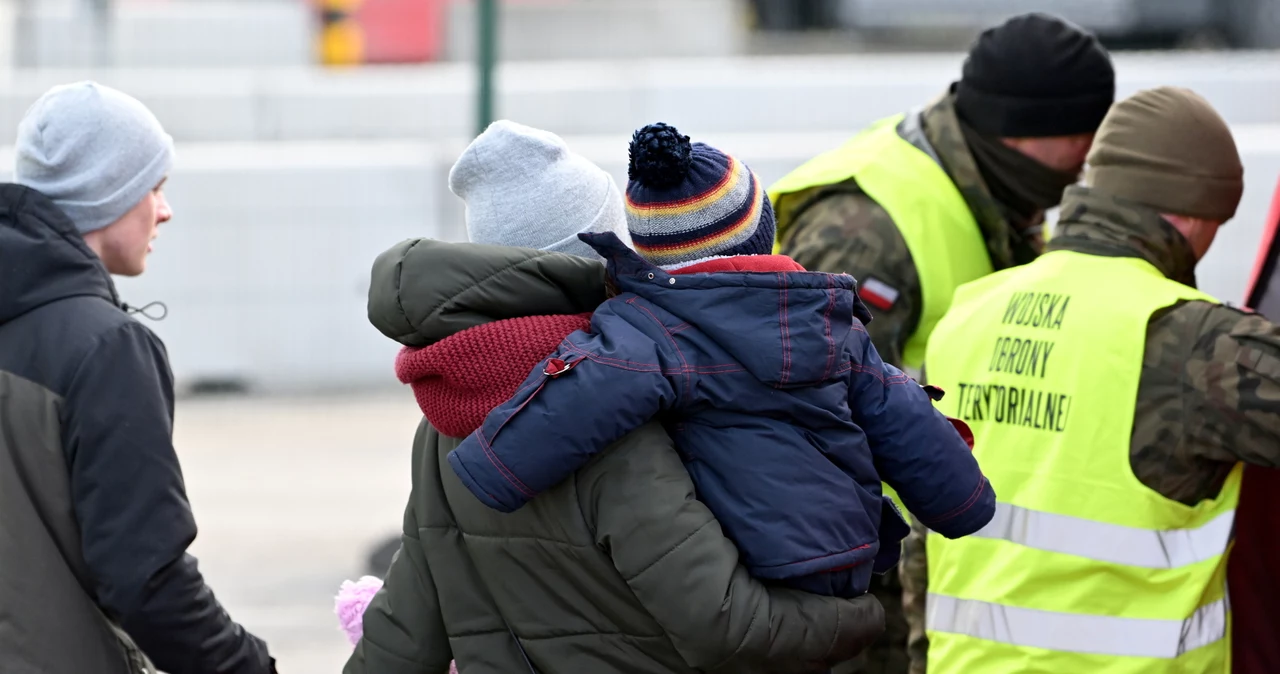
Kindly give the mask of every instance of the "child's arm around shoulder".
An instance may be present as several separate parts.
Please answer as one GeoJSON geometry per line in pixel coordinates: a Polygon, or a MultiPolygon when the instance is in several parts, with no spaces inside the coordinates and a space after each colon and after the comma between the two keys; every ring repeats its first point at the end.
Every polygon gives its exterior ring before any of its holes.
{"type": "Polygon", "coordinates": [[[865,332],[855,330],[851,335],[852,374],[849,403],[853,419],[866,433],[881,479],[896,490],[908,510],[930,529],[951,539],[975,533],[991,520],[995,511],[995,492],[973,456],[969,445],[947,418],[935,408],[929,396],[915,381],[892,365],[883,362],[865,332]]]}
{"type": "Polygon", "coordinates": [[[593,315],[591,332],[572,332],[555,352],[536,366],[511,399],[491,411],[480,428],[448,455],[449,463],[469,490],[487,506],[505,512],[514,512],[539,493],[565,480],[611,443],[675,405],[678,396],[677,377],[668,377],[670,359],[665,347],[616,313],[628,308],[607,308],[611,301],[593,315]]]}

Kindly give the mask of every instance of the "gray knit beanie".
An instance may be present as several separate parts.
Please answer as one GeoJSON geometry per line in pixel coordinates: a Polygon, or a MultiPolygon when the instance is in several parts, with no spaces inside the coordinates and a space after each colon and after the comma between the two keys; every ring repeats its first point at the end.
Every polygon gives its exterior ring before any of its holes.
{"type": "Polygon", "coordinates": [[[494,122],[468,146],[449,173],[449,189],[466,202],[466,227],[470,242],[546,250],[599,259],[594,250],[576,236],[582,232],[615,232],[626,245],[630,244],[621,192],[609,174],[585,158],[569,150],[564,141],[555,134],[505,120],[494,122]]]}
{"type": "Polygon", "coordinates": [[[19,125],[13,181],[45,194],[57,204],[83,234],[108,226],[126,214],[168,175],[174,158],[173,141],[154,116],[141,102],[119,91],[88,81],[54,87],[30,107],[19,125]]]}

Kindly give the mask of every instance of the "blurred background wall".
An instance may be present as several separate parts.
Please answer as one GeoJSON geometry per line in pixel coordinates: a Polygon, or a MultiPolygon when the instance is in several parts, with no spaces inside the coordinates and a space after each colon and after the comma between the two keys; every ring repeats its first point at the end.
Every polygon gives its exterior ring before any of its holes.
{"type": "MultiPolygon", "coordinates": [[[[376,255],[406,237],[464,238],[463,206],[447,189],[447,171],[479,126],[482,0],[0,0],[0,181],[10,177],[14,131],[27,106],[52,85],[89,77],[120,88],[147,102],[178,141],[178,162],[166,189],[177,216],[163,227],[146,276],[118,281],[125,300],[136,306],[162,300],[169,309],[165,321],[146,321],[166,341],[180,390],[174,437],[201,532],[192,550],[231,615],[268,641],[282,672],[337,672],[351,651],[331,612],[340,581],[385,570],[409,488],[409,446],[421,414],[391,373],[397,346],[370,327],[364,313],[370,266],[376,255]]],[[[880,117],[927,103],[958,76],[966,47],[980,29],[1034,8],[1056,12],[1098,31],[1115,53],[1121,97],[1145,86],[1188,85],[1207,97],[1232,124],[1247,167],[1244,205],[1220,235],[1199,274],[1202,287],[1228,301],[1242,300],[1280,168],[1280,51],[1280,0],[495,0],[493,114],[554,131],[623,181],[628,135],[641,124],[664,120],[743,159],[769,182],[880,117]]]]}
{"type": "MultiPolygon", "coordinates": [[[[370,263],[379,252],[406,237],[464,238],[462,203],[446,187],[448,168],[476,131],[478,3],[466,0],[0,0],[0,75],[0,180],[10,177],[12,133],[27,106],[53,84],[89,77],[130,92],[150,105],[178,142],[179,162],[167,188],[177,217],[164,227],[146,277],[119,281],[129,303],[166,302],[169,317],[152,325],[169,345],[175,375],[184,391],[241,390],[269,393],[357,390],[396,386],[390,367],[396,346],[369,326],[364,311],[370,263]]],[[[1239,302],[1280,166],[1280,52],[1280,0],[602,0],[509,0],[498,3],[494,114],[554,131],[623,181],[628,135],[637,125],[660,120],[739,155],[768,183],[877,118],[926,103],[957,77],[967,43],[983,28],[1028,8],[1054,11],[1098,31],[1115,51],[1121,97],[1140,88],[1165,84],[1189,86],[1209,98],[1233,126],[1246,161],[1248,187],[1237,219],[1224,230],[1199,275],[1206,291],[1239,302]]]]}

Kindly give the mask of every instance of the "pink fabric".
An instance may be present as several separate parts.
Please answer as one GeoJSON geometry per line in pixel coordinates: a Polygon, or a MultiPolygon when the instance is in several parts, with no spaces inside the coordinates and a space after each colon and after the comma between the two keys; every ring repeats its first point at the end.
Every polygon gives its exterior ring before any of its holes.
{"type": "MultiPolygon", "coordinates": [[[[335,610],[341,627],[351,643],[354,647],[362,637],[363,625],[363,615],[369,604],[384,584],[381,580],[372,576],[365,576],[356,581],[343,581],[335,601],[335,610]]],[[[450,674],[458,674],[456,662],[450,665],[450,674]]]]}
{"type": "Polygon", "coordinates": [[[335,610],[341,627],[347,635],[348,639],[353,646],[358,643],[362,635],[363,621],[363,615],[369,603],[383,585],[381,580],[372,576],[364,576],[355,582],[349,581],[343,581],[335,601],[335,610]]]}

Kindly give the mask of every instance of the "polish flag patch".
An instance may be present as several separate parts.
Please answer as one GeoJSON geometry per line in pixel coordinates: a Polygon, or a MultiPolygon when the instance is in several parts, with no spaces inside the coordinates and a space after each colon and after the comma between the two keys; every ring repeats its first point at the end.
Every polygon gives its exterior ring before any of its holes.
{"type": "Polygon", "coordinates": [[[898,290],[874,277],[867,277],[860,286],[859,294],[863,301],[875,308],[886,311],[892,308],[898,299],[900,294],[898,290]]]}

